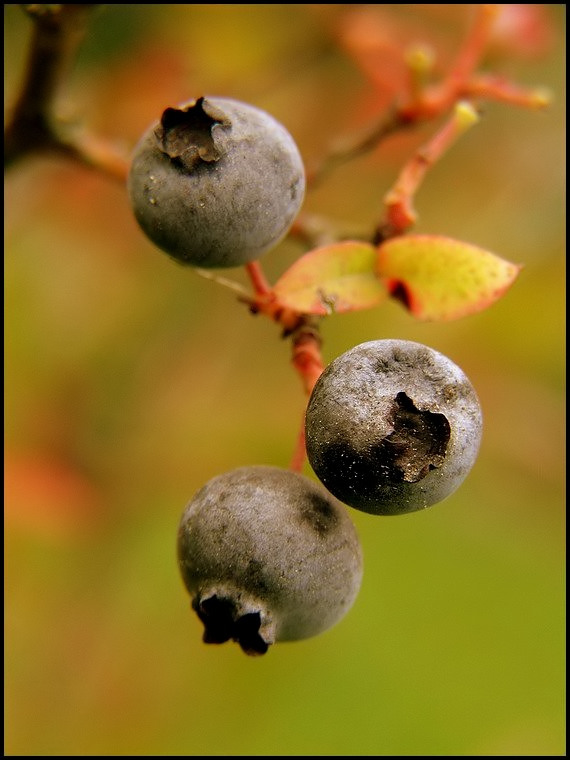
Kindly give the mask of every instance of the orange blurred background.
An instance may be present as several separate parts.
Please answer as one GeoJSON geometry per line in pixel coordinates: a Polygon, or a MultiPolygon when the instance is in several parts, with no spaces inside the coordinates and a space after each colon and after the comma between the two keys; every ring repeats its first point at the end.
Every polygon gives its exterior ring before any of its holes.
{"type": "MultiPolygon", "coordinates": [[[[247,658],[236,645],[206,646],[175,566],[177,522],[188,499],[211,476],[245,464],[289,465],[306,400],[290,364],[289,345],[270,321],[251,316],[231,291],[176,265],[144,238],[131,214],[124,186],[94,171],[53,158],[30,158],[5,174],[5,751],[9,755],[359,755],[561,755],[565,745],[564,611],[565,359],[565,7],[554,5],[505,5],[483,66],[528,87],[549,87],[554,103],[541,113],[488,102],[480,122],[430,171],[416,199],[419,232],[440,233],[479,245],[525,267],[511,290],[489,310],[451,323],[418,323],[395,301],[371,311],[331,316],[322,322],[325,362],[362,341],[391,336],[420,341],[445,353],[467,372],[481,399],[486,427],[478,463],[460,490],[442,504],[421,513],[387,519],[351,512],[364,546],[363,588],[352,610],[334,629],[312,640],[275,646],[264,658],[247,658]]],[[[401,58],[409,45],[431,44],[438,76],[447,71],[471,20],[471,5],[189,5],[104,5],[96,9],[75,68],[58,98],[58,110],[128,150],[165,107],[205,94],[235,97],[268,110],[292,132],[308,165],[320,159],[337,139],[356,133],[381,115],[401,88],[405,72],[401,58]]],[[[340,167],[306,198],[305,209],[365,238],[382,215],[382,199],[406,159],[436,128],[429,124],[390,139],[370,153],[340,167]]],[[[19,92],[31,24],[16,4],[5,6],[5,111],[19,92]]],[[[290,238],[264,257],[263,268],[272,282],[305,250],[290,238]]],[[[223,274],[246,286],[243,271],[231,270],[223,274]]]]}

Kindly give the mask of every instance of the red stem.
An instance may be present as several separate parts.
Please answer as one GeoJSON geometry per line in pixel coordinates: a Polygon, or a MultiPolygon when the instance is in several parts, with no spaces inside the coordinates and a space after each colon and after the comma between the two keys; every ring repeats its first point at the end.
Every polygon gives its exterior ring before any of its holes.
{"type": "Polygon", "coordinates": [[[386,223],[380,228],[382,239],[401,234],[416,222],[416,215],[413,205],[413,199],[427,172],[467,127],[455,111],[452,116],[432,138],[428,143],[418,149],[408,162],[403,167],[395,183],[384,199],[386,206],[386,223]]]}
{"type": "Polygon", "coordinates": [[[324,367],[320,349],[321,342],[317,332],[314,328],[301,328],[293,341],[293,353],[292,362],[294,367],[301,377],[307,397],[312,393],[313,388],[323,371],[324,367]]]}
{"type": "Polygon", "coordinates": [[[303,468],[306,457],[305,432],[304,420],[304,416],[299,431],[294,452],[290,464],[289,469],[295,472],[301,473],[303,468]]]}
{"type": "MultiPolygon", "coordinates": [[[[320,350],[321,340],[317,328],[308,324],[303,324],[294,335],[293,342],[293,352],[292,363],[302,380],[307,398],[309,398],[316,383],[322,373],[324,366],[320,350]]],[[[306,456],[304,428],[304,416],[303,418],[290,466],[293,471],[301,472],[306,456]]]]}
{"type": "Polygon", "coordinates": [[[245,265],[245,268],[249,276],[256,294],[261,296],[269,294],[272,289],[263,272],[261,266],[258,261],[254,261],[245,265]]]}
{"type": "Polygon", "coordinates": [[[469,81],[480,61],[486,47],[493,24],[499,9],[498,4],[480,4],[476,6],[477,14],[474,22],[467,36],[447,77],[441,82],[425,90],[422,96],[413,98],[400,106],[397,111],[401,121],[415,122],[425,119],[431,119],[436,117],[448,108],[468,90],[469,81]]]}
{"type": "Polygon", "coordinates": [[[450,97],[454,100],[476,69],[481,59],[488,41],[491,30],[499,9],[499,4],[477,4],[477,13],[474,24],[457,57],[455,64],[452,68],[447,79],[443,84],[443,88],[448,91],[450,97]]]}
{"type": "Polygon", "coordinates": [[[492,75],[478,75],[470,80],[465,88],[466,95],[475,98],[483,98],[503,102],[511,105],[534,109],[540,109],[545,108],[549,105],[551,98],[549,93],[542,89],[530,89],[521,87],[500,76],[492,75]]]}

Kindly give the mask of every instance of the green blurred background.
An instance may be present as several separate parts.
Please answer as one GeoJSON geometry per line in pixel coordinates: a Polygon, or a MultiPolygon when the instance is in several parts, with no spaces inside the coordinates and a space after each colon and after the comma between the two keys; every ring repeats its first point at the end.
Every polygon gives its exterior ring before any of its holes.
{"type": "MultiPolygon", "coordinates": [[[[525,267],[507,296],[483,313],[445,324],[417,324],[397,302],[366,312],[328,317],[322,324],[326,362],[365,339],[397,337],[424,342],[448,355],[468,373],[481,398],[486,424],[479,460],[461,489],[443,503],[422,513],[387,519],[351,512],[364,546],[365,570],[362,590],[352,610],[335,628],[311,640],[274,646],[264,658],[247,658],[236,645],[206,646],[176,569],[176,527],[185,503],[208,478],[239,465],[262,463],[288,467],[305,405],[301,385],[289,364],[289,345],[270,321],[250,315],[232,292],[174,264],[144,239],[132,217],[123,186],[95,172],[56,159],[29,159],[5,175],[5,752],[9,755],[560,755],[565,753],[565,462],[564,225],[565,147],[565,7],[523,5],[494,41],[484,65],[530,87],[547,86],[555,96],[551,109],[541,113],[486,103],[482,119],[429,174],[417,197],[418,231],[440,233],[475,243],[525,267]]],[[[334,139],[354,133],[380,115],[403,80],[399,58],[408,42],[431,41],[444,71],[466,31],[471,5],[105,5],[96,11],[76,66],[57,103],[61,112],[129,149],[164,107],[204,94],[233,96],[268,110],[291,130],[307,163],[320,159],[334,139]],[[371,60],[379,77],[366,74],[371,60]]],[[[382,215],[382,199],[406,159],[436,128],[434,123],[387,141],[370,154],[341,167],[307,197],[305,209],[366,236],[382,215]]],[[[12,105],[21,80],[31,25],[18,6],[5,6],[5,107],[12,105]]],[[[264,258],[264,270],[272,281],[305,249],[289,239],[264,258]]],[[[223,273],[246,284],[240,269],[223,273]]]]}

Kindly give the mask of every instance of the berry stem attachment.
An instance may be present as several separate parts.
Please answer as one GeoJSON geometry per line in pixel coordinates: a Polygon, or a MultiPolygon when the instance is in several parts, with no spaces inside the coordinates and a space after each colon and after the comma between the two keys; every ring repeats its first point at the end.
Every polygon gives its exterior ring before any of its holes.
{"type": "MultiPolygon", "coordinates": [[[[309,398],[316,383],[324,369],[324,365],[321,353],[321,338],[316,325],[309,321],[309,317],[305,317],[300,327],[292,335],[292,364],[301,378],[307,398],[309,398]]],[[[304,416],[303,416],[290,465],[290,470],[301,473],[306,458],[306,454],[304,416]]]]}
{"type": "Polygon", "coordinates": [[[249,276],[256,295],[261,296],[265,296],[271,293],[271,287],[266,277],[258,260],[247,263],[245,266],[246,271],[249,276]]]}
{"type": "MultiPolygon", "coordinates": [[[[292,364],[301,379],[306,396],[309,398],[316,383],[324,369],[324,365],[321,353],[321,347],[322,341],[315,317],[286,308],[280,304],[274,292],[270,289],[256,298],[244,298],[240,299],[249,305],[250,311],[254,314],[262,314],[281,325],[283,329],[283,337],[290,337],[292,342],[292,364]]],[[[300,430],[291,462],[290,469],[296,472],[301,472],[306,456],[304,429],[304,423],[300,430]]],[[[254,275],[258,274],[254,268],[254,275]]]]}

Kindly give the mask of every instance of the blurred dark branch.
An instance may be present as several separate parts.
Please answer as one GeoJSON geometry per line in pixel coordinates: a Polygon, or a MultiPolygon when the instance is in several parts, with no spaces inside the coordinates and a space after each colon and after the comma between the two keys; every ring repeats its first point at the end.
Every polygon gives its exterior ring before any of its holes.
{"type": "Polygon", "coordinates": [[[332,171],[341,165],[369,152],[377,147],[387,137],[413,123],[412,119],[403,119],[394,108],[390,113],[358,133],[347,136],[344,140],[339,139],[333,144],[328,152],[320,162],[307,169],[307,185],[312,189],[319,183],[332,171]]]}
{"type": "Polygon", "coordinates": [[[73,5],[48,5],[33,4],[20,6],[32,19],[32,32],[29,51],[22,86],[5,129],[4,140],[4,155],[5,169],[10,168],[29,154],[53,153],[65,156],[101,170],[121,180],[126,179],[127,161],[111,146],[99,139],[84,134],[78,137],[66,133],[63,124],[59,123],[54,113],[56,96],[74,60],[85,35],[91,12],[96,5],[91,4],[73,5]]]}
{"type": "Polygon", "coordinates": [[[5,132],[5,165],[9,166],[28,153],[49,150],[62,151],[62,147],[52,125],[52,114],[54,102],[62,78],[66,74],[84,36],[90,6],[76,5],[23,5],[24,9],[32,19],[32,34],[23,84],[5,132]]]}

